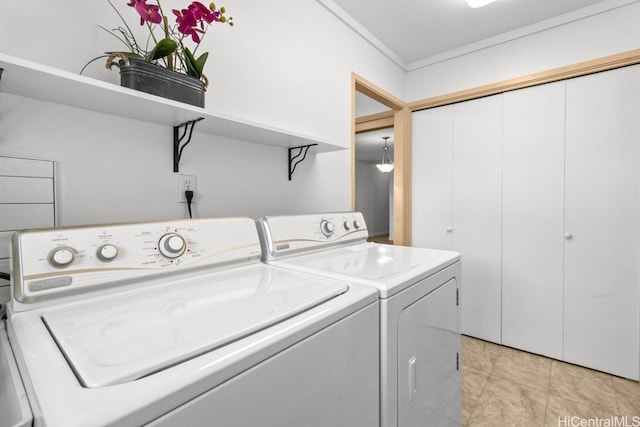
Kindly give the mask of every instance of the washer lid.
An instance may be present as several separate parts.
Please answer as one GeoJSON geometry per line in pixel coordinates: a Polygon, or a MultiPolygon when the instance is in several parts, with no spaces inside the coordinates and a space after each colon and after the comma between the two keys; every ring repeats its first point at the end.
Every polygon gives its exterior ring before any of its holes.
{"type": "Polygon", "coordinates": [[[258,265],[190,279],[176,280],[143,291],[96,299],[79,304],[45,312],[42,318],[83,386],[92,388],[127,382],[156,372],[244,337],[296,315],[347,291],[348,285],[258,265]]]}

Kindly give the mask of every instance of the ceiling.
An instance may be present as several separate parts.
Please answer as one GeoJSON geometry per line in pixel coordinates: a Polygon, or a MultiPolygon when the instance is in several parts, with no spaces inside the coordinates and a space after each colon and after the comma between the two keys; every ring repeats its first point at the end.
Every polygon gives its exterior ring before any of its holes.
{"type": "Polygon", "coordinates": [[[380,163],[382,159],[384,143],[383,137],[388,136],[389,155],[393,159],[393,154],[394,128],[388,128],[357,134],[356,137],[356,160],[369,163],[380,163]]]}
{"type": "Polygon", "coordinates": [[[408,71],[451,57],[489,46],[596,14],[631,3],[638,0],[499,0],[480,8],[470,8],[464,0],[317,0],[324,6],[395,62],[408,71]]]}
{"type": "MultiPolygon", "coordinates": [[[[634,0],[498,0],[486,6],[476,9],[470,8],[464,0],[317,0],[370,43],[405,70],[409,71],[457,56],[593,15],[638,1],[634,0]]],[[[356,157],[358,161],[379,162],[382,156],[383,136],[390,136],[390,148],[393,140],[393,129],[356,134],[356,157]]],[[[361,94],[356,93],[356,117],[384,111],[388,108],[361,94]]]]}
{"type": "MultiPolygon", "coordinates": [[[[379,163],[382,159],[384,142],[383,137],[388,136],[389,153],[393,159],[394,128],[390,128],[372,131],[356,134],[355,142],[356,146],[356,160],[371,163],[379,163]]],[[[361,117],[389,110],[390,108],[359,92],[355,92],[356,113],[356,117],[361,117]]]]}

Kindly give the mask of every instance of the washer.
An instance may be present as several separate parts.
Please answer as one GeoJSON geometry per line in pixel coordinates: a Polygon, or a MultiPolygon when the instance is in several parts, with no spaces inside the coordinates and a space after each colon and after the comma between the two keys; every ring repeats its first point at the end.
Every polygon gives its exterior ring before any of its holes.
{"type": "MultiPolygon", "coordinates": [[[[369,287],[288,270],[260,262],[261,252],[255,221],[248,217],[45,229],[21,232],[12,239],[12,299],[8,307],[6,329],[36,426],[279,426],[369,426],[379,424],[378,302],[375,291],[369,287]]],[[[16,412],[26,407],[6,340],[0,339],[2,378],[10,378],[15,383],[4,388],[15,391],[16,412]]]]}
{"type": "Polygon", "coordinates": [[[378,291],[380,304],[381,425],[385,427],[428,426],[460,426],[461,417],[459,360],[461,341],[459,326],[460,255],[454,252],[388,245],[367,242],[368,232],[363,215],[357,212],[265,217],[258,221],[263,247],[263,258],[268,264],[370,286],[378,291]]]}

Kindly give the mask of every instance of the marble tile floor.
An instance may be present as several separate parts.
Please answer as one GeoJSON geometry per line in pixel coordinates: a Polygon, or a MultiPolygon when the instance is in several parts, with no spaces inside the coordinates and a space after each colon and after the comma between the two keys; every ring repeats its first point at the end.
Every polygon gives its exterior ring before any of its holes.
{"type": "Polygon", "coordinates": [[[462,343],[462,426],[512,427],[529,426],[547,427],[598,426],[640,426],[640,383],[581,367],[469,337],[463,336],[462,343]]]}

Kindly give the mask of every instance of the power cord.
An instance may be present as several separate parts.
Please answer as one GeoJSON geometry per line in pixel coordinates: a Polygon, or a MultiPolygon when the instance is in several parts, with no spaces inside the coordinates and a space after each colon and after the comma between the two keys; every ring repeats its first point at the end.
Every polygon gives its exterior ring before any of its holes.
{"type": "Polygon", "coordinates": [[[191,190],[186,190],[185,192],[185,196],[187,203],[188,210],[190,220],[192,217],[192,213],[191,204],[194,196],[194,192],[191,190]]]}

